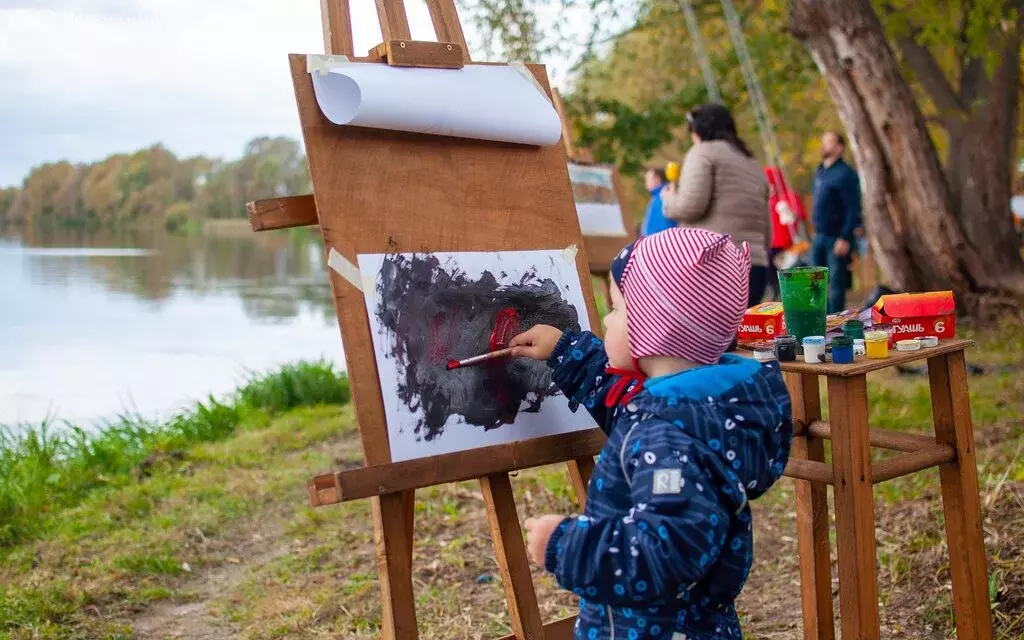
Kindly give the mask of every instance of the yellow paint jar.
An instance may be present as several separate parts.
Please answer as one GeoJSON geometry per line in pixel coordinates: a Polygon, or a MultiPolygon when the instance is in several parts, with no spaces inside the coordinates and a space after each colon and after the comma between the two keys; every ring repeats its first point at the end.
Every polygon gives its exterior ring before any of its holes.
{"type": "Polygon", "coordinates": [[[864,333],[865,337],[866,358],[870,359],[886,359],[889,355],[888,333],[884,331],[869,331],[864,333]]]}

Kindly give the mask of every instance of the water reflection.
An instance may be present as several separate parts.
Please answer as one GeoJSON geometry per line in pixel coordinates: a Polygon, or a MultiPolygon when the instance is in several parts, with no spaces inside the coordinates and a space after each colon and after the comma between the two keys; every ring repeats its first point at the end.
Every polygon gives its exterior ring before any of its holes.
{"type": "Polygon", "coordinates": [[[51,413],[67,419],[90,420],[132,408],[150,416],[163,413],[210,392],[223,393],[234,387],[246,370],[264,369],[295,359],[325,357],[340,362],[340,341],[319,236],[305,230],[255,235],[244,224],[213,227],[206,233],[188,236],[151,232],[82,231],[34,228],[0,233],[0,354],[0,422],[36,421],[51,413]]]}

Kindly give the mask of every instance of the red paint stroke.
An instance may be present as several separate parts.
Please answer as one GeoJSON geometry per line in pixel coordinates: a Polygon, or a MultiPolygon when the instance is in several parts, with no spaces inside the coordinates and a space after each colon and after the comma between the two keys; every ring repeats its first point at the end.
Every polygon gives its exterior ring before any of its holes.
{"type": "Polygon", "coordinates": [[[448,360],[448,354],[458,338],[458,326],[459,310],[448,313],[440,313],[433,318],[430,323],[430,342],[427,359],[430,364],[439,366],[448,360]]]}
{"type": "Polygon", "coordinates": [[[497,313],[495,321],[495,326],[490,337],[489,347],[489,351],[495,351],[509,347],[508,343],[513,336],[518,325],[519,315],[515,308],[509,307],[501,310],[497,313]]]}
{"type": "Polygon", "coordinates": [[[448,359],[446,365],[448,370],[452,370],[460,367],[461,365],[460,361],[452,359],[448,359]]]}
{"type": "MultiPolygon", "coordinates": [[[[519,321],[519,315],[515,308],[507,307],[496,313],[495,326],[490,338],[489,350],[494,351],[508,347],[508,343],[514,335],[519,321]]],[[[505,407],[507,403],[506,389],[504,384],[506,376],[502,375],[496,389],[496,399],[499,407],[505,407]]],[[[500,367],[503,373],[506,362],[502,361],[494,361],[489,366],[500,367]]]]}

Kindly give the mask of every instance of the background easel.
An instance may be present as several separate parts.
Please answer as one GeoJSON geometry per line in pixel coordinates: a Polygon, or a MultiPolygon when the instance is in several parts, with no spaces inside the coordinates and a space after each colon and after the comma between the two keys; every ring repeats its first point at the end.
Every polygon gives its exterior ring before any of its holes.
{"type": "MultiPolygon", "coordinates": [[[[326,245],[355,263],[357,254],[412,251],[484,251],[564,248],[582,243],[563,154],[556,149],[337,126],[327,121],[317,105],[304,56],[291,55],[290,63],[315,195],[250,203],[250,218],[255,230],[318,222],[326,245]]],[[[532,640],[571,638],[573,617],[547,624],[541,620],[508,471],[568,461],[570,477],[581,505],[603,434],[595,429],[391,464],[383,402],[362,291],[332,271],[331,279],[366,465],[361,469],[320,475],[309,482],[309,501],[315,506],[369,497],[372,501],[376,551],[382,598],[382,631],[385,638],[418,638],[412,579],[413,502],[415,488],[476,478],[480,480],[496,557],[503,580],[513,633],[509,638],[532,640]]],[[[427,0],[438,43],[412,41],[402,0],[377,0],[377,10],[384,41],[367,57],[355,57],[348,3],[343,0],[323,0],[324,45],[328,53],[346,55],[353,61],[454,68],[470,62],[453,0],[427,0]]],[[[584,246],[575,257],[592,326],[598,326],[584,246]]],[[[547,92],[547,78],[543,66],[528,67],[547,92]]]]}
{"type": "Polygon", "coordinates": [[[584,243],[589,260],[590,272],[601,285],[601,291],[608,309],[610,307],[610,269],[611,263],[622,248],[636,239],[635,224],[628,214],[623,188],[617,168],[611,165],[600,165],[595,162],[591,149],[574,146],[571,122],[565,111],[561,97],[557,90],[553,90],[552,95],[554,104],[559,116],[562,128],[562,140],[567,161],[581,165],[593,165],[607,168],[611,170],[613,186],[621,208],[623,225],[626,230],[626,236],[584,236],[584,243]]]}

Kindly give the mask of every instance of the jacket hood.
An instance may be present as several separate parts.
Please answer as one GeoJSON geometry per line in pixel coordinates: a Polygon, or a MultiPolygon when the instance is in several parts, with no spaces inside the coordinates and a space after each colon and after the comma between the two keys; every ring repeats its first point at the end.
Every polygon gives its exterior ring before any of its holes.
{"type": "Polygon", "coordinates": [[[637,402],[648,405],[643,408],[678,426],[713,452],[720,463],[720,474],[737,484],[738,492],[728,490],[722,492],[741,509],[746,500],[759,497],[781,476],[788,458],[792,435],[791,402],[777,363],[762,363],[727,353],[717,364],[689,370],[676,374],[647,380],[644,393],[637,397],[637,402]]]}

